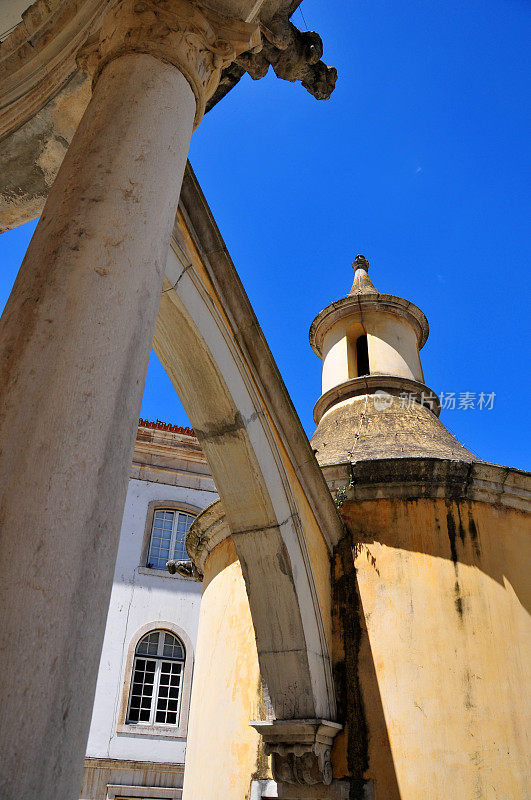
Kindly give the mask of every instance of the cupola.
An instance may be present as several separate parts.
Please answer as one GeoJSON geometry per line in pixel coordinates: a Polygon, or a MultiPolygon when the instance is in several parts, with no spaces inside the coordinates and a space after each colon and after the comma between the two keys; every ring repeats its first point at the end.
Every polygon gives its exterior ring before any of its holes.
{"type": "Polygon", "coordinates": [[[330,463],[330,459],[353,460],[360,458],[376,458],[436,455],[442,457],[475,459],[472,455],[455,440],[438,419],[440,405],[438,397],[425,383],[419,352],[428,339],[429,328],[427,318],[416,305],[398,296],[380,293],[369,278],[369,264],[364,255],[357,255],[353,263],[354,280],[348,296],[330,304],[317,315],[310,328],[310,343],[314,351],[322,360],[322,394],[314,407],[314,418],[318,427],[311,441],[320,463],[330,463]]]}

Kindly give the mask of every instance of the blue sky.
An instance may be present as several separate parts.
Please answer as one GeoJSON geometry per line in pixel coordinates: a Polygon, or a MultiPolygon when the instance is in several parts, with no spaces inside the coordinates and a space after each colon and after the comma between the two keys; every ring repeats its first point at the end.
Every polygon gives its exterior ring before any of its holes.
{"type": "MultiPolygon", "coordinates": [[[[338,68],[337,88],[328,102],[318,102],[299,85],[278,80],[272,73],[257,83],[247,77],[205,118],[192,138],[190,158],[308,435],[313,434],[312,408],[320,393],[321,363],[309,347],[307,335],[311,320],[325,305],[347,293],[352,281],[351,260],[360,251],[371,263],[371,277],[378,289],[413,300],[430,319],[430,337],[421,354],[427,384],[439,392],[496,393],[493,410],[444,410],[441,418],[458,439],[483,459],[529,469],[528,398],[531,392],[527,355],[529,339],[529,147],[530,135],[528,43],[531,37],[531,7],[526,0],[429,0],[358,0],[332,3],[321,0],[303,0],[302,9],[308,28],[317,30],[324,40],[324,60],[338,68]]],[[[142,415],[187,425],[187,418],[158,362],[151,358],[142,415]]],[[[35,224],[31,223],[0,238],[3,271],[0,277],[0,304],[4,304],[35,224]]],[[[305,27],[299,10],[292,19],[300,27],[305,27]]]]}

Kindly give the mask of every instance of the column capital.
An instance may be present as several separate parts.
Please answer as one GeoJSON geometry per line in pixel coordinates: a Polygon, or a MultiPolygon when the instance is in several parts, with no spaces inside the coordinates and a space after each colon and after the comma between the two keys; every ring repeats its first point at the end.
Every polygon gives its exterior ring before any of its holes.
{"type": "Polygon", "coordinates": [[[222,71],[240,54],[248,51],[257,52],[262,48],[259,24],[250,24],[224,15],[190,0],[120,0],[106,14],[98,31],[92,35],[78,54],[78,65],[91,75],[94,85],[106,64],[119,56],[131,53],[149,54],[159,59],[175,65],[188,81],[196,97],[196,109],[194,128],[198,126],[204,113],[206,104],[217,88],[222,71]]]}
{"type": "Polygon", "coordinates": [[[336,722],[318,719],[291,719],[289,720],[253,720],[249,724],[259,732],[263,739],[266,755],[273,755],[273,775],[276,781],[291,784],[300,784],[308,786],[321,783],[329,786],[333,779],[331,752],[334,737],[342,729],[342,725],[336,722]]]}

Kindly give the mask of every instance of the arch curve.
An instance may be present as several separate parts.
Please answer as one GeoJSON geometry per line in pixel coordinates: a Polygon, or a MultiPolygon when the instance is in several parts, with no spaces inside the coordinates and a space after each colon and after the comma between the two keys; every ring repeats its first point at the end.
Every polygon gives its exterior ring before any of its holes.
{"type": "Polygon", "coordinates": [[[328,490],[220,236],[192,173],[187,172],[170,250],[153,346],[179,395],[209,463],[223,505],[244,575],[254,627],[261,672],[276,719],[336,719],[336,710],[330,658],[331,633],[329,551],[343,533],[328,490]],[[265,387],[260,370],[268,359],[273,365],[265,387]],[[277,402],[289,409],[283,418],[284,428],[279,430],[277,402]]]}

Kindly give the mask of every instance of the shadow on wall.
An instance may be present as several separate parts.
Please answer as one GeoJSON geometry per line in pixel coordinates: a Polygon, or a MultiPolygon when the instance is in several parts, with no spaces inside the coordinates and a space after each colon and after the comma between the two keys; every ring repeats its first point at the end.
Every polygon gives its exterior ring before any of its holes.
{"type": "Polygon", "coordinates": [[[334,580],[333,621],[334,651],[333,655],[335,684],[338,697],[338,719],[344,721],[344,729],[336,737],[332,754],[335,779],[350,779],[350,800],[366,800],[367,774],[375,768],[378,775],[378,783],[385,787],[387,800],[401,800],[376,672],[364,620],[364,616],[357,585],[352,546],[347,535],[336,547],[334,562],[334,580]],[[378,740],[371,749],[377,753],[376,764],[374,757],[369,761],[369,731],[365,708],[365,703],[370,703],[372,727],[378,732],[378,740]],[[363,697],[360,682],[360,673],[364,676],[363,697]]]}
{"type": "Polygon", "coordinates": [[[346,721],[344,732],[337,736],[333,754],[335,777],[351,777],[351,798],[366,800],[365,781],[374,781],[374,800],[416,800],[459,795],[488,797],[491,776],[503,796],[519,796],[524,784],[525,724],[521,692],[525,671],[525,637],[529,627],[528,610],[530,606],[526,549],[529,538],[529,518],[521,511],[492,504],[436,498],[408,499],[351,500],[341,511],[350,534],[336,547],[334,567],[334,665],[340,719],[346,721]]]}
{"type": "Polygon", "coordinates": [[[476,568],[506,589],[510,586],[524,609],[531,614],[531,586],[529,580],[529,538],[530,530],[529,515],[516,509],[474,501],[461,501],[446,499],[393,499],[357,502],[352,508],[346,507],[342,515],[356,545],[380,544],[389,547],[453,561],[457,582],[459,582],[459,565],[476,568]]]}

